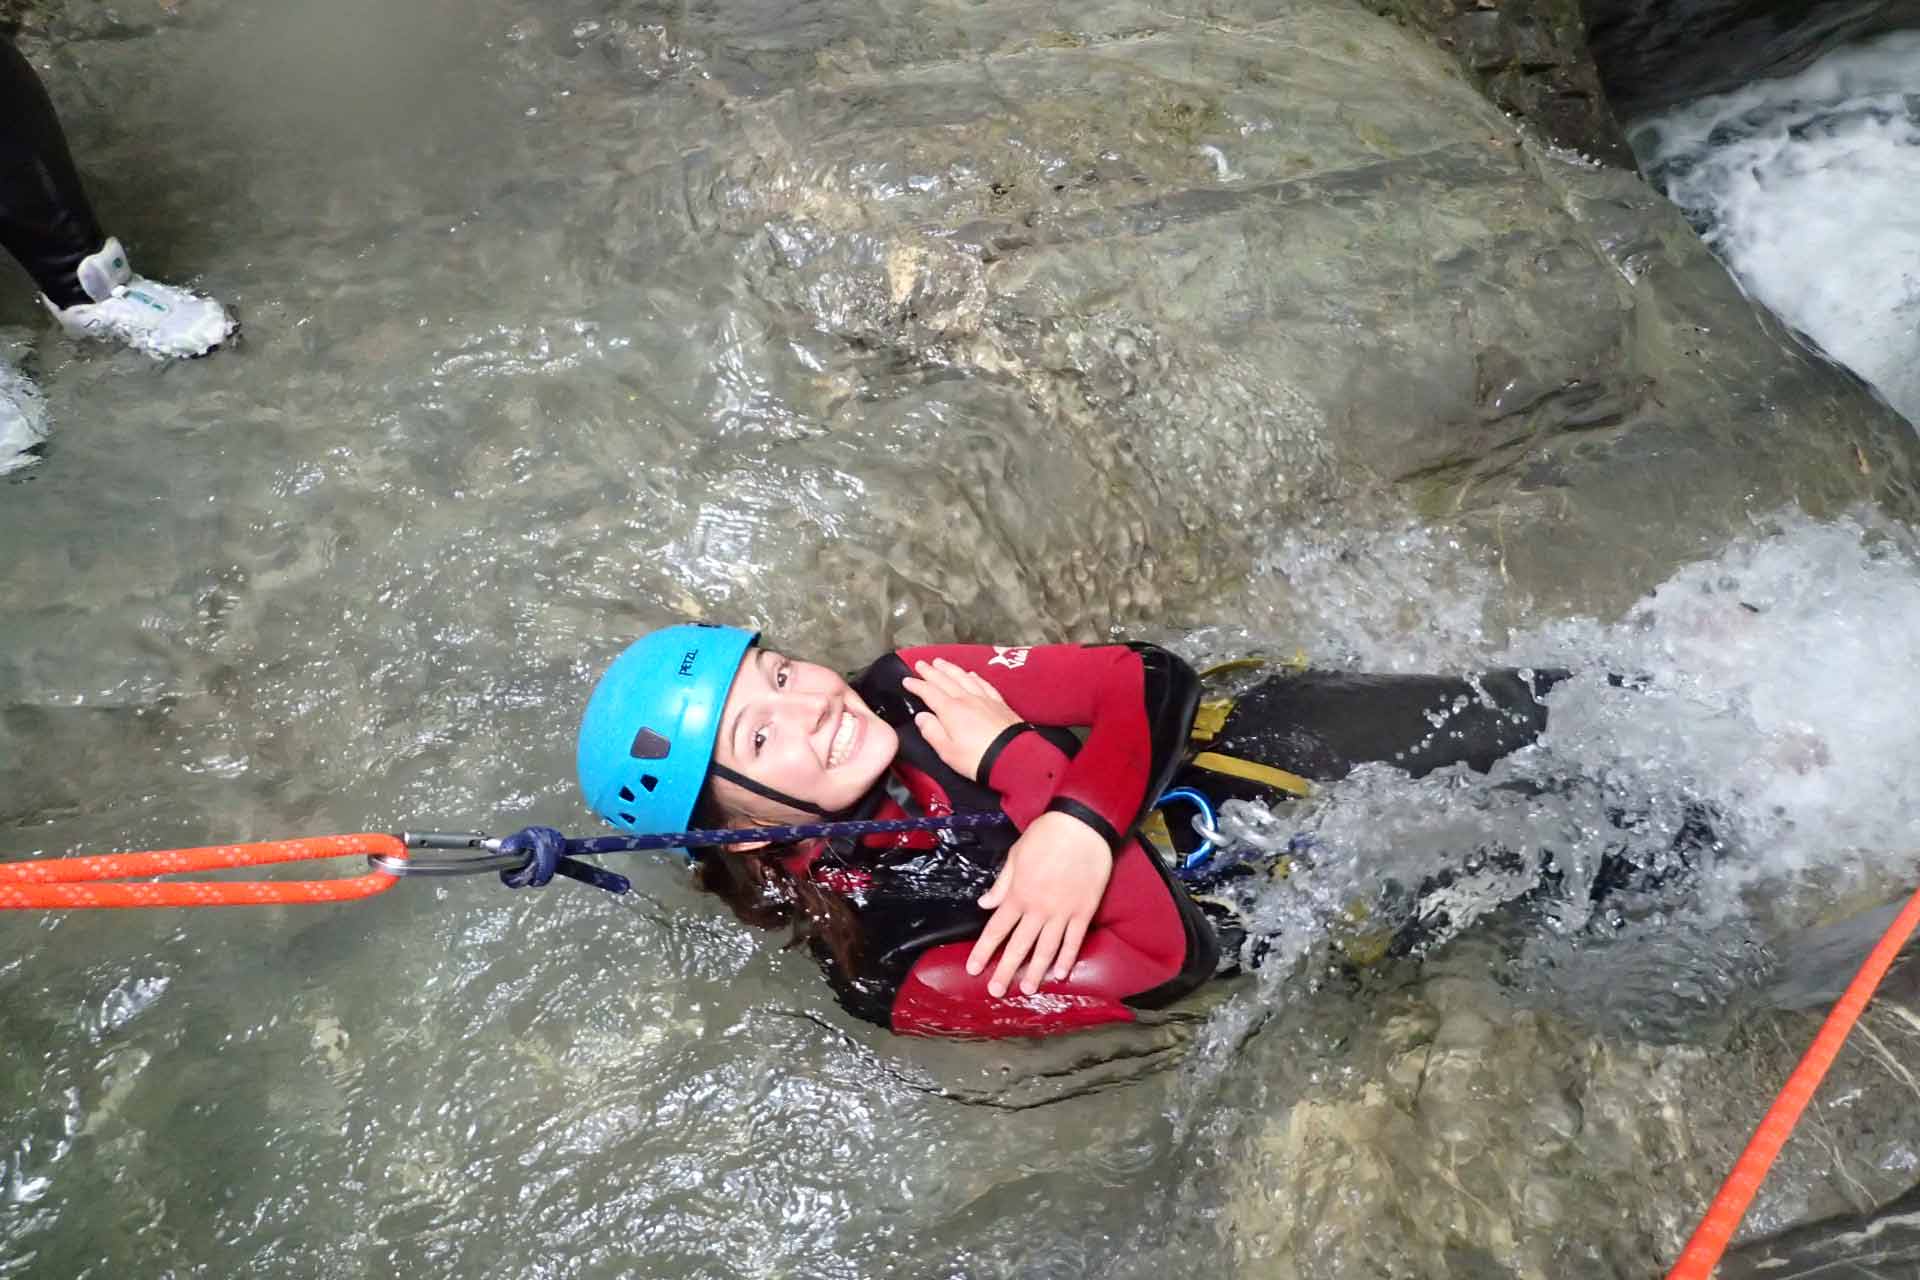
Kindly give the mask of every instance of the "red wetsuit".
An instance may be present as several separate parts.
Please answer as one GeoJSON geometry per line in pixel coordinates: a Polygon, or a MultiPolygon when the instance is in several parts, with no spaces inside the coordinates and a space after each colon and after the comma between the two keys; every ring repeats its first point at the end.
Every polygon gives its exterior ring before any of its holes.
{"type": "MultiPolygon", "coordinates": [[[[885,656],[852,680],[861,697],[899,733],[900,748],[886,775],[853,816],[890,817],[999,809],[1013,825],[968,832],[916,833],[805,847],[788,856],[786,867],[844,895],[859,919],[859,943],[852,971],[837,964],[822,943],[813,949],[848,1010],[902,1034],[968,1036],[1038,1036],[1126,1020],[1184,997],[1216,972],[1222,948],[1211,923],[1134,830],[1150,805],[1176,780],[1214,798],[1275,799],[1265,788],[1186,764],[1200,680],[1182,659],[1149,644],[1096,646],[926,646],[885,656]],[[1048,810],[1067,812],[1102,834],[1115,851],[1112,876],[1071,974],[1034,995],[990,996],[987,974],[967,976],[964,963],[989,916],[977,906],[1021,830],[1048,810]],[[926,708],[901,686],[915,661],[943,658],[990,681],[1022,720],[984,751],[976,780],[948,767],[917,730],[913,716],[926,708]]],[[[1547,723],[1542,695],[1566,673],[1498,670],[1457,677],[1305,672],[1274,677],[1241,694],[1207,748],[1321,780],[1341,778],[1361,763],[1386,760],[1415,777],[1455,764],[1479,770],[1538,737],[1547,723]]],[[[1683,859],[1712,832],[1702,825],[1675,844],[1683,859]]],[[[1594,884],[1594,894],[1632,874],[1617,867],[1594,884]]],[[[1445,912],[1436,907],[1414,913],[1422,922],[1445,912]]],[[[1473,857],[1514,857],[1495,848],[1473,857]]],[[[1431,878],[1444,890],[1449,872],[1431,878]]],[[[1417,929],[1405,945],[1423,945],[1417,929]]]]}
{"type": "Polygon", "coordinates": [[[862,698],[901,735],[897,758],[858,816],[889,817],[1001,808],[1014,828],[872,837],[859,844],[809,847],[790,856],[788,867],[844,894],[862,923],[857,972],[846,973],[816,946],[831,982],[850,1011],[904,1034],[973,1036],[1040,1035],[1133,1019],[1135,1009],[1160,1007],[1190,992],[1216,971],[1217,943],[1203,915],[1133,831],[1181,762],[1200,687],[1193,670],[1173,654],[1148,645],[994,647],[980,645],[939,645],[904,650],[880,659],[852,681],[862,698]],[[1031,996],[992,997],[987,990],[989,972],[969,977],[964,962],[989,915],[975,901],[991,884],[1018,832],[1048,810],[1068,812],[1102,834],[1116,851],[1112,876],[1071,974],[1031,996]],[[913,714],[926,708],[900,686],[915,661],[943,658],[990,681],[1024,722],[1003,733],[984,753],[977,782],[946,766],[915,728],[913,714]]]}

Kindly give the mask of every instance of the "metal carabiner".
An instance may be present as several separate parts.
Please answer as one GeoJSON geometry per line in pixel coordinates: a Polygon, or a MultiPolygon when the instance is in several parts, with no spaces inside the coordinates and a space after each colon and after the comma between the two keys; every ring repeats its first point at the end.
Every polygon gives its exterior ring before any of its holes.
{"type": "MultiPolygon", "coordinates": [[[[374,870],[395,876],[441,877],[519,871],[529,866],[533,855],[524,848],[508,851],[502,848],[508,842],[477,832],[429,832],[402,833],[399,838],[408,848],[435,851],[440,855],[400,857],[369,855],[369,864],[374,870]]],[[[571,856],[561,856],[553,873],[617,895],[627,893],[632,885],[625,876],[571,856]]]]}
{"type": "Polygon", "coordinates": [[[1154,808],[1163,808],[1170,800],[1183,800],[1193,805],[1199,811],[1192,823],[1194,830],[1202,837],[1203,843],[1181,863],[1179,870],[1184,874],[1196,871],[1209,861],[1216,847],[1224,839],[1218,830],[1215,812],[1208,797],[1194,788],[1180,787],[1165,792],[1155,803],[1154,808]]]}
{"type": "Polygon", "coordinates": [[[442,852],[448,856],[398,858],[385,855],[368,855],[369,866],[375,870],[396,876],[425,876],[438,877],[477,874],[517,869],[527,862],[526,854],[498,852],[499,842],[479,832],[428,832],[400,832],[400,841],[409,848],[442,852]],[[455,851],[482,850],[479,854],[455,851]]]}

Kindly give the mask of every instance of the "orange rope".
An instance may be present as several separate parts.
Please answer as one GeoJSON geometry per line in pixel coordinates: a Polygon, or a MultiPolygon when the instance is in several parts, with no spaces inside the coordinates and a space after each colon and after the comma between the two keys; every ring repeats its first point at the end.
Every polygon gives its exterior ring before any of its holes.
{"type": "Polygon", "coordinates": [[[370,897],[390,887],[398,877],[379,870],[351,878],[299,881],[170,882],[123,884],[98,881],[359,855],[383,855],[404,860],[408,853],[402,841],[392,835],[369,833],[174,850],[45,859],[0,864],[0,909],[50,909],[176,907],[336,902],[370,897]]]}
{"type": "Polygon", "coordinates": [[[1771,1166],[1897,954],[1920,924],[1920,892],[1916,892],[1885,932],[1829,1014],[1820,1031],[1778,1095],[1668,1275],[1668,1280],[1708,1280],[1771,1166]]]}

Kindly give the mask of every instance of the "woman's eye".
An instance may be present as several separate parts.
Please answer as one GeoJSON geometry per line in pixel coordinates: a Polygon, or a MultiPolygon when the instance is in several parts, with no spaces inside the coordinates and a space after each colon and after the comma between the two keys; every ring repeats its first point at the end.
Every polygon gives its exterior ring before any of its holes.
{"type": "Polygon", "coordinates": [[[759,754],[764,747],[766,741],[768,736],[766,730],[762,729],[755,732],[752,739],[752,747],[755,754],[759,754]]]}
{"type": "Polygon", "coordinates": [[[776,687],[784,690],[789,680],[790,664],[784,664],[777,670],[775,680],[776,687]]]}

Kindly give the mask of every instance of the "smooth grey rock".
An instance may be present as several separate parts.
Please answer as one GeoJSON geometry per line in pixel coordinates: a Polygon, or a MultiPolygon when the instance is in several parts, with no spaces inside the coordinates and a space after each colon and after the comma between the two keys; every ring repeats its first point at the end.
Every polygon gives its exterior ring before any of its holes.
{"type": "Polygon", "coordinates": [[[935,394],[948,414],[1012,416],[1033,448],[1018,466],[999,467],[968,516],[1000,529],[999,504],[1038,514],[1016,559],[1064,566],[1033,603],[1061,622],[1183,611],[1237,574],[1265,530],[1331,507],[1359,518],[1405,504],[1470,532],[1522,590],[1549,606],[1614,611],[1762,510],[1790,500],[1819,513],[1873,497],[1912,510],[1914,432],[1848,373],[1809,353],[1747,301],[1674,210],[1630,173],[1582,163],[1524,136],[1429,47],[1340,3],[1246,5],[1230,19],[1189,23],[1122,2],[1085,10],[1070,42],[1011,28],[986,80],[959,60],[868,72],[895,32],[865,34],[858,69],[775,98],[730,97],[729,114],[752,147],[722,141],[699,157],[696,220],[743,236],[743,286],[824,338],[825,385],[861,386],[861,396],[822,402],[831,434],[881,434],[935,394]],[[1069,510],[1047,499],[1060,491],[1089,495],[1069,510]]]}

